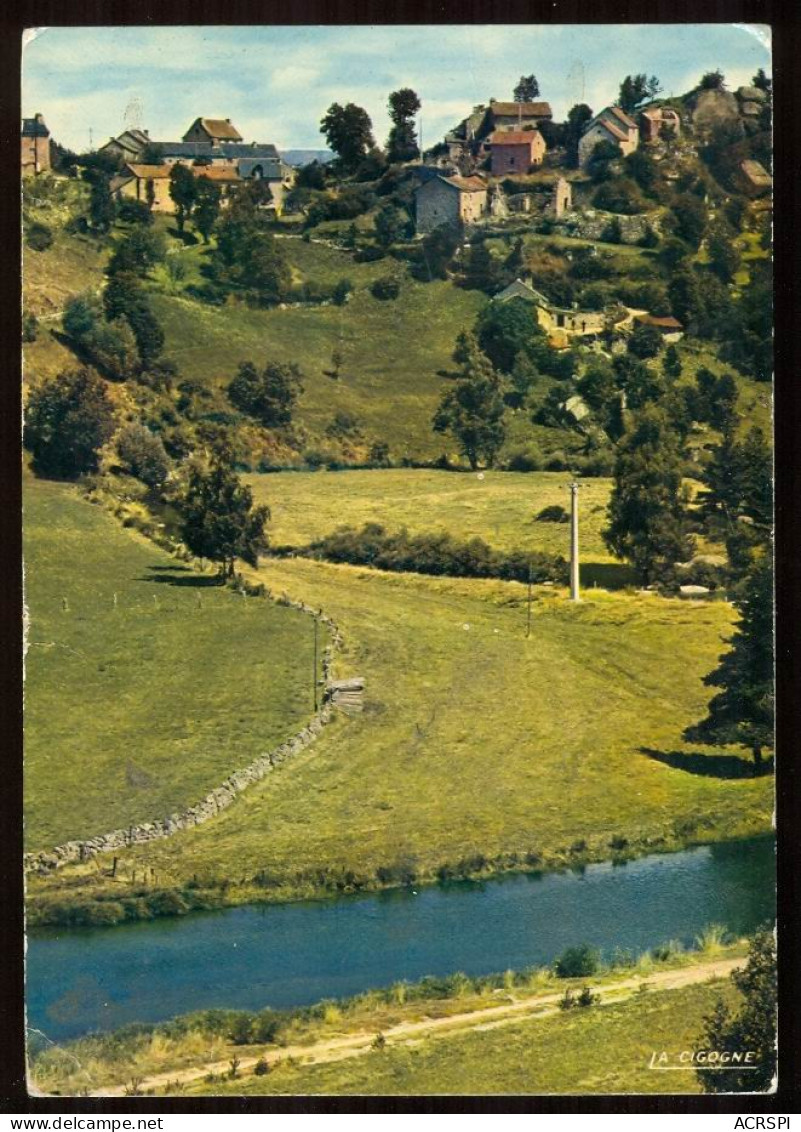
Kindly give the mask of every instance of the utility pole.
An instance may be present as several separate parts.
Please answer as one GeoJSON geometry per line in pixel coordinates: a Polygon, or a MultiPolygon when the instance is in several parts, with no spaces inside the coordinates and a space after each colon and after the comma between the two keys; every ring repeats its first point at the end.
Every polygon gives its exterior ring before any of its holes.
{"type": "Polygon", "coordinates": [[[570,600],[578,603],[581,599],[579,593],[579,555],[578,532],[578,496],[579,484],[574,481],[570,484],[571,500],[570,537],[570,600]]]}
{"type": "Polygon", "coordinates": [[[317,681],[318,659],[318,618],[315,613],[314,620],[314,647],[313,688],[314,710],[316,714],[318,708],[318,685],[317,681]]]}
{"type": "Polygon", "coordinates": [[[528,574],[528,588],[527,611],[527,623],[526,638],[530,638],[531,624],[532,594],[532,573],[531,566],[529,563],[528,574]]]}

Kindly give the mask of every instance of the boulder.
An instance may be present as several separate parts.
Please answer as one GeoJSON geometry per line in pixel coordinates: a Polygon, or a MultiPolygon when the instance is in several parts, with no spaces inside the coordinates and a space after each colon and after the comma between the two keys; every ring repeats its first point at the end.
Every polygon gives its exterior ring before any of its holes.
{"type": "Polygon", "coordinates": [[[738,102],[734,95],[727,91],[715,90],[705,90],[698,93],[692,113],[693,125],[700,130],[710,130],[719,125],[740,123],[739,108],[738,102]]]}
{"type": "Polygon", "coordinates": [[[767,99],[766,92],[754,86],[741,86],[736,92],[737,98],[742,102],[753,102],[763,104],[767,99]]]}

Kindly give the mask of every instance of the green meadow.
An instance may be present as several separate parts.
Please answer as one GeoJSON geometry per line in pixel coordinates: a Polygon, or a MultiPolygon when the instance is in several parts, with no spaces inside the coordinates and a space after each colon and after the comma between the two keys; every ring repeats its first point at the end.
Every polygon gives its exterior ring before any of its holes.
{"type": "MultiPolygon", "coordinates": [[[[569,473],[518,473],[491,471],[476,474],[429,469],[376,469],[341,471],[291,472],[245,477],[257,500],[268,504],[271,511],[270,538],[275,545],[303,546],[345,525],[359,528],[366,522],[380,523],[390,532],[405,526],[413,534],[446,531],[462,540],[479,537],[496,549],[508,551],[519,549],[569,556],[569,523],[536,520],[545,507],[560,506],[570,512],[569,473]]],[[[612,481],[595,477],[583,481],[580,491],[580,530],[585,584],[633,580],[632,571],[610,555],[602,536],[612,481]]]]}
{"type": "MultiPolygon", "coordinates": [[[[154,868],[164,884],[225,886],[230,900],[282,899],[350,886],[360,887],[517,867],[558,867],[579,860],[645,852],[768,831],[772,806],[772,780],[750,777],[747,758],[682,744],[681,729],[701,714],[709,694],[701,679],[713,666],[732,627],[732,610],[724,603],[693,603],[590,589],[581,605],[571,605],[563,591],[536,587],[528,639],[526,586],[492,581],[422,578],[296,559],[264,561],[256,576],[275,594],[301,598],[329,612],[345,634],[345,651],[337,655],[337,675],[366,678],[365,710],[353,718],[340,717],[312,747],[248,790],[212,823],[125,852],[129,865],[154,868]]],[[[52,896],[60,882],[58,876],[36,888],[52,896]]],[[[74,868],[63,875],[97,881],[86,869],[74,868]]]]}
{"type": "Polygon", "coordinates": [[[154,546],[122,529],[108,513],[83,501],[73,487],[24,477],[26,598],[29,619],[25,668],[26,747],[25,751],[26,843],[31,850],[166,815],[198,800],[231,772],[282,741],[307,721],[312,711],[313,644],[310,619],[293,610],[218,588],[210,575],[196,575],[154,546]]]}

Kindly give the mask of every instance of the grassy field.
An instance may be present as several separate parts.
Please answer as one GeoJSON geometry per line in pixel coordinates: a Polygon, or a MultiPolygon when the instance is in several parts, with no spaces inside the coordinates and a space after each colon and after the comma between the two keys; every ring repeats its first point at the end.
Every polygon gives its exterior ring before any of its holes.
{"type": "MultiPolygon", "coordinates": [[[[271,539],[275,545],[303,546],[343,525],[360,527],[367,522],[381,522],[390,532],[406,526],[412,534],[445,530],[461,539],[478,537],[499,550],[533,550],[569,556],[569,524],[539,521],[534,517],[545,507],[559,505],[570,511],[569,473],[460,473],[426,469],[376,470],[337,472],[285,473],[245,477],[256,499],[271,506],[271,539]]],[[[607,522],[606,509],[612,484],[608,479],[585,479],[580,494],[581,544],[585,585],[632,582],[631,568],[613,558],[604,543],[600,532],[607,522]]]]}
{"type": "Polygon", "coordinates": [[[517,1022],[502,1027],[389,1046],[357,1057],[314,1066],[282,1061],[270,1074],[260,1077],[251,1074],[236,1081],[205,1083],[192,1087],[192,1094],[238,1095],[333,1094],[379,1095],[440,1094],[621,1094],[700,1093],[701,1088],[694,1071],[664,1073],[648,1068],[653,1051],[692,1049],[697,1045],[705,1017],[720,997],[732,1002],[737,994],[726,980],[709,984],[643,994],[623,1002],[517,1022]]]}
{"type": "Polygon", "coordinates": [[[296,731],[311,715],[312,636],[310,619],[295,611],[208,585],[212,577],[193,574],[163,552],[121,529],[107,513],[80,500],[74,487],[26,477],[24,486],[26,591],[30,620],[26,666],[26,841],[31,849],[165,815],[197,800],[234,770],[296,731]]]}
{"type": "MultiPolygon", "coordinates": [[[[184,884],[195,875],[210,886],[242,879],[242,888],[228,891],[228,899],[284,899],[325,889],[331,878],[352,874],[346,884],[373,887],[386,876],[433,879],[442,865],[460,871],[493,870],[536,861],[553,868],[581,858],[607,859],[621,845],[636,853],[769,830],[773,781],[739,776],[748,766],[733,754],[682,745],[681,728],[701,715],[709,694],[700,679],[712,669],[731,628],[732,612],[724,603],[703,604],[590,590],[581,606],[570,605],[562,591],[537,589],[530,640],[526,638],[525,587],[513,583],[422,578],[296,559],[265,561],[258,575],[273,591],[318,604],[332,615],[345,633],[347,652],[337,660],[340,674],[366,677],[366,711],[327,730],[317,744],[247,792],[211,824],[126,852],[128,863],[153,867],[166,884],[184,884]],[[261,872],[268,879],[256,890],[246,882],[261,872]]],[[[64,879],[96,884],[95,873],[76,867],[37,883],[32,895],[53,896],[64,879]]]]}

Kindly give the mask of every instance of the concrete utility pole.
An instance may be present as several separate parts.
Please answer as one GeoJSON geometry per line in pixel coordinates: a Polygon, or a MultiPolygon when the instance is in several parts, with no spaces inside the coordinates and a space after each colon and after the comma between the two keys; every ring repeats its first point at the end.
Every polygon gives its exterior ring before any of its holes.
{"type": "Polygon", "coordinates": [[[314,617],[314,649],[313,672],[313,696],[314,708],[315,714],[318,710],[318,683],[317,679],[318,665],[318,618],[316,614],[314,617]]]}
{"type": "Polygon", "coordinates": [[[578,534],[578,496],[579,484],[575,481],[570,484],[571,500],[570,535],[570,600],[576,602],[581,600],[579,593],[579,557],[578,534]]]}

